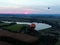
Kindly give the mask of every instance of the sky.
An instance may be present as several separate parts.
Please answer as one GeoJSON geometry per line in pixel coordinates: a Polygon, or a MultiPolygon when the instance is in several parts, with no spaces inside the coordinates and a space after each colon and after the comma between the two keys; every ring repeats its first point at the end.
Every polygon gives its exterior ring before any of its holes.
{"type": "Polygon", "coordinates": [[[4,13],[15,14],[60,14],[60,0],[0,0],[0,13],[4,13]],[[47,8],[50,7],[50,9],[47,8]]]}

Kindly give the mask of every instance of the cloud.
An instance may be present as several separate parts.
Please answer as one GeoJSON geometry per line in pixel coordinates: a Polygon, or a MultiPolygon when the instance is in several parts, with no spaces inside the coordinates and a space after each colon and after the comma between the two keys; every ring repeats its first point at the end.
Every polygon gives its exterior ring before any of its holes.
{"type": "Polygon", "coordinates": [[[46,13],[46,14],[59,13],[60,13],[60,5],[59,7],[60,3],[60,0],[0,0],[0,13],[10,13],[8,12],[12,13],[16,12],[14,13],[18,13],[21,12],[19,13],[23,12],[28,11],[32,13],[42,14],[46,13]],[[51,7],[51,9],[48,9],[48,7],[51,7]]]}

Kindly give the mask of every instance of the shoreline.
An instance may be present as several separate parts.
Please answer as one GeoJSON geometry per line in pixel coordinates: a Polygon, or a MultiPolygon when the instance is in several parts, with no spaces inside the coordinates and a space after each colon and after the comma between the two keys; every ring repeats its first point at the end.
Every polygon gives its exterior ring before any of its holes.
{"type": "MultiPolygon", "coordinates": [[[[53,27],[47,24],[41,23],[33,22],[36,26],[35,30],[37,30],[37,31],[49,28],[53,27]],[[42,29],[42,27],[43,27],[43,28],[42,29]]],[[[31,25],[33,23],[25,22],[16,22],[16,24],[24,24],[31,25]]],[[[2,21],[2,22],[7,23],[14,23],[12,22],[6,21],[2,21]]]]}

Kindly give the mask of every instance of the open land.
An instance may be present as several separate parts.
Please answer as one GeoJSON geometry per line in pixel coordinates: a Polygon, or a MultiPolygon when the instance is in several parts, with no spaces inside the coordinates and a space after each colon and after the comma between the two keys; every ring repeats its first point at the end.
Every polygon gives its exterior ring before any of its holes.
{"type": "MultiPolygon", "coordinates": [[[[38,22],[42,22],[42,23],[48,23],[49,25],[52,25],[52,28],[44,29],[44,30],[37,31],[39,32],[39,39],[40,39],[39,41],[39,43],[37,43],[38,41],[36,41],[36,43],[34,41],[31,40],[34,38],[37,40],[38,39],[38,36],[37,37],[32,36],[32,38],[29,41],[31,41],[34,42],[33,45],[50,45],[51,44],[51,45],[60,45],[60,28],[59,27],[60,25],[59,24],[60,22],[59,22],[60,20],[57,19],[56,20],[53,20],[51,21],[51,19],[48,18],[48,19],[44,19],[42,20],[41,18],[40,21],[39,20],[37,20],[38,22]],[[53,40],[53,42],[51,41],[50,43],[49,40],[48,41],[46,41],[48,39],[49,36],[53,36],[50,38],[49,39],[52,39],[53,40]],[[57,39],[55,40],[52,39],[52,37],[57,39]],[[58,21],[56,22],[56,20],[58,21]],[[56,41],[55,43],[54,41],[56,41]],[[49,44],[47,44],[48,42],[49,44]],[[45,37],[43,38],[43,37],[45,37]],[[41,39],[43,39],[41,40],[41,39]],[[44,40],[42,41],[42,40],[44,40]],[[46,39],[46,40],[45,40],[46,39]],[[41,42],[41,43],[40,42],[41,42]],[[45,43],[44,43],[45,42],[45,43]]],[[[23,27],[24,25],[18,25],[18,24],[16,24],[15,23],[11,25],[11,24],[2,23],[2,22],[0,24],[1,29],[0,32],[2,33],[0,34],[2,37],[0,37],[1,39],[4,39],[2,35],[4,35],[4,34],[7,35],[8,34],[8,37],[9,37],[9,33],[12,33],[10,34],[11,38],[8,39],[12,39],[12,37],[15,37],[13,38],[14,40],[13,41],[15,40],[19,40],[18,42],[15,42],[15,44],[14,44],[14,42],[13,43],[14,45],[16,44],[16,45],[19,45],[22,44],[22,45],[25,45],[25,44],[28,45],[32,43],[26,43],[26,41],[28,41],[28,39],[27,40],[25,40],[25,38],[24,39],[22,37],[24,37],[24,36],[22,36],[20,33],[17,33],[18,31],[21,30],[21,27],[23,27]],[[21,35],[21,37],[18,36],[21,35]],[[21,38],[20,41],[19,38],[21,38]],[[24,41],[21,41],[23,39],[24,41]],[[14,36],[12,34],[14,34],[14,36]],[[22,42],[22,43],[20,43],[20,42],[22,42]],[[8,25],[10,25],[8,26],[8,25]],[[17,32],[15,33],[15,32],[17,32]],[[23,43],[25,43],[23,44],[23,43]],[[2,35],[1,34],[2,34],[2,35]],[[18,39],[17,38],[18,38],[18,39]],[[18,42],[19,42],[19,43],[18,42]]],[[[27,19],[20,19],[20,18],[10,18],[8,21],[16,22],[16,21],[26,21],[26,22],[29,22],[29,21],[32,22],[30,19],[27,20],[27,19]],[[14,19],[12,20],[12,19],[14,19]]],[[[2,17],[1,20],[6,21],[8,18],[3,19],[2,17]]],[[[25,34],[22,34],[25,35],[26,38],[26,35],[25,34]]],[[[28,35],[28,37],[31,37],[28,35]]],[[[5,37],[5,40],[7,37],[5,37]]],[[[10,40],[10,41],[12,41],[10,40]]]]}

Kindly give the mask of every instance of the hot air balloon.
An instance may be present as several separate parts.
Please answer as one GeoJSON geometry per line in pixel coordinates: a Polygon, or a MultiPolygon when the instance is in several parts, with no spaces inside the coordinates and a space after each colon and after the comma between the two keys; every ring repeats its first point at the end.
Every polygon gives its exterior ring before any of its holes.
{"type": "Polygon", "coordinates": [[[50,9],[50,7],[47,8],[50,9]]]}

